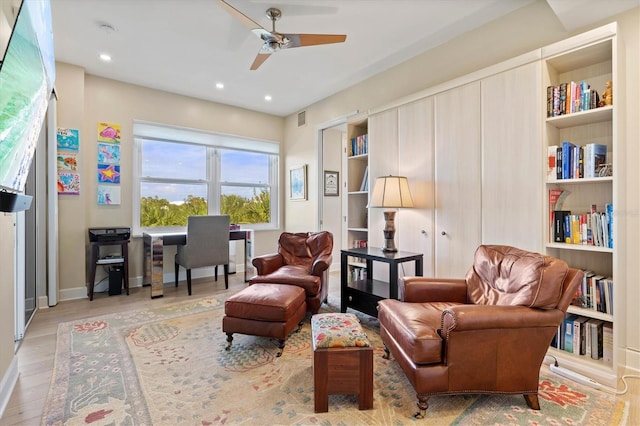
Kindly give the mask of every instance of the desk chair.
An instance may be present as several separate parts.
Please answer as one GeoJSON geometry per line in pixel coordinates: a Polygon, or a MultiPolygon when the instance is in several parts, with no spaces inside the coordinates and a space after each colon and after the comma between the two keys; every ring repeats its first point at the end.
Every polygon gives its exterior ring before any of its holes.
{"type": "Polygon", "coordinates": [[[178,287],[179,266],[183,266],[186,270],[188,289],[188,294],[192,295],[191,284],[191,269],[210,266],[216,266],[215,280],[217,281],[217,265],[224,265],[224,271],[225,289],[228,289],[229,253],[229,231],[230,219],[228,215],[219,215],[217,216],[189,216],[187,226],[187,239],[186,244],[177,246],[177,253],[175,257],[175,286],[178,287]]]}

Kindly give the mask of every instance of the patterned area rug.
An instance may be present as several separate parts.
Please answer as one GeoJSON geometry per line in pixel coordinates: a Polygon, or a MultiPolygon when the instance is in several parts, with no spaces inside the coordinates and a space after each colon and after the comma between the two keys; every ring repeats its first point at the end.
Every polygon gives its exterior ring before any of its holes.
{"type": "MultiPolygon", "coordinates": [[[[432,397],[425,421],[411,418],[416,410],[414,390],[395,361],[383,359],[377,320],[362,314],[360,318],[374,348],[374,410],[357,410],[357,397],[349,395],[330,396],[328,413],[314,413],[311,336],[308,317],[303,328],[289,337],[282,356],[276,359],[276,342],[265,338],[235,334],[231,351],[225,351],[226,336],[221,329],[221,319],[224,313],[224,298],[207,297],[146,310],[121,313],[60,324],[54,371],[42,423],[49,425],[207,425],[230,424],[265,425],[405,425],[409,424],[460,425],[516,424],[521,425],[615,425],[624,423],[625,403],[612,395],[563,380],[543,369],[540,384],[541,411],[529,410],[522,396],[452,396],[432,397]]],[[[339,311],[337,303],[331,300],[323,311],[339,311]]]]}

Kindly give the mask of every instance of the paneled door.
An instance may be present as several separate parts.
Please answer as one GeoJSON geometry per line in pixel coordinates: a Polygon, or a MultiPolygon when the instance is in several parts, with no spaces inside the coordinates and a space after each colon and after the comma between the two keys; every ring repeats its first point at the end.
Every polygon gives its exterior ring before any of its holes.
{"type": "MultiPolygon", "coordinates": [[[[434,276],[434,213],[435,209],[434,196],[434,100],[432,96],[398,107],[398,142],[399,150],[398,154],[399,174],[408,178],[414,204],[414,209],[400,209],[396,218],[399,225],[397,239],[399,249],[424,254],[423,276],[434,276]]],[[[404,268],[411,269],[413,264],[408,263],[404,268]]],[[[416,272],[412,270],[407,270],[407,275],[416,272]]]]}
{"type": "Polygon", "coordinates": [[[482,185],[482,242],[486,244],[504,244],[539,252],[543,250],[543,223],[542,210],[538,207],[544,204],[543,193],[543,149],[541,143],[540,127],[542,106],[540,94],[541,66],[538,61],[488,77],[481,81],[483,174],[482,185]]]}
{"type": "Polygon", "coordinates": [[[472,264],[474,252],[481,240],[481,159],[480,82],[475,82],[435,95],[435,275],[440,277],[463,278],[472,264]]]}

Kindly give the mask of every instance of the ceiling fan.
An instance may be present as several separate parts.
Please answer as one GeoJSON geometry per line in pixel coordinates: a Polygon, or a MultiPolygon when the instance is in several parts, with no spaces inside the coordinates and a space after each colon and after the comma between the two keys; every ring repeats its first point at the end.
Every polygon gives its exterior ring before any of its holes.
{"type": "Polygon", "coordinates": [[[223,0],[218,0],[222,7],[265,42],[256,57],[250,68],[252,70],[256,70],[268,59],[271,54],[283,49],[298,47],[336,43],[340,43],[346,41],[346,35],[316,34],[284,34],[276,32],[275,27],[275,23],[282,15],[280,10],[274,7],[266,9],[266,15],[272,22],[272,31],[268,31],[244,14],[223,0]]]}

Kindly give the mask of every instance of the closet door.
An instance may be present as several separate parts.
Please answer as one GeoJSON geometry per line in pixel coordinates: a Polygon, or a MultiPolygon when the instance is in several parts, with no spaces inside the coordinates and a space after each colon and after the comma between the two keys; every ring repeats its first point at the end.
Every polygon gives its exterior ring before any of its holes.
{"type": "Polygon", "coordinates": [[[472,265],[474,253],[481,240],[481,159],[480,82],[475,82],[435,95],[435,272],[438,277],[462,278],[472,265]]]}
{"type": "MultiPolygon", "coordinates": [[[[393,108],[369,116],[369,171],[370,193],[372,193],[377,176],[398,175],[397,109],[393,108]]],[[[369,247],[384,247],[384,231],[385,223],[383,212],[388,209],[380,208],[369,208],[369,247]]],[[[398,232],[401,225],[396,217],[395,225],[398,232]]],[[[398,240],[396,235],[396,244],[400,250],[404,249],[397,244],[398,240]]],[[[374,264],[375,270],[380,266],[387,266],[374,264]]]]}
{"type": "Polygon", "coordinates": [[[482,185],[482,243],[487,244],[504,244],[539,252],[543,250],[544,220],[539,206],[544,205],[543,192],[543,164],[540,128],[542,106],[539,85],[541,78],[541,65],[538,61],[487,78],[481,81],[483,174],[482,185]]]}
{"type": "MultiPolygon", "coordinates": [[[[434,276],[434,135],[434,101],[432,96],[398,107],[398,154],[399,174],[408,178],[414,204],[414,209],[400,209],[396,217],[397,237],[398,249],[424,254],[423,276],[434,276]]],[[[407,275],[415,273],[413,263],[407,263],[404,267],[407,275]]]]}

